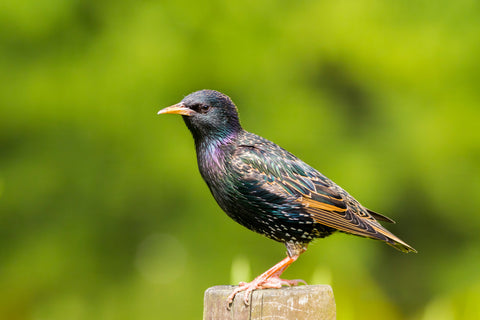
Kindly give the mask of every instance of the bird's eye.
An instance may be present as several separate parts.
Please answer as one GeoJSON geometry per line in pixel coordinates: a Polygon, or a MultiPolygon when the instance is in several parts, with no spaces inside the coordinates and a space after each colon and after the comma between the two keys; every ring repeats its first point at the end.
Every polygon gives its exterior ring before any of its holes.
{"type": "Polygon", "coordinates": [[[195,111],[195,112],[204,114],[208,112],[211,108],[211,106],[206,104],[199,103],[197,104],[191,105],[189,108],[195,111]]]}
{"type": "Polygon", "coordinates": [[[203,113],[207,113],[211,108],[211,106],[203,104],[199,106],[199,112],[203,113]]]}

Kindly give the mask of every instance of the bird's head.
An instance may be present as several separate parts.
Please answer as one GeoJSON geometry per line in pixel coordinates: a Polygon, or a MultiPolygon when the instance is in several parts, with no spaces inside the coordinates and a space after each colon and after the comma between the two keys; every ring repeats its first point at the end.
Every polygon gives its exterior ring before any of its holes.
{"type": "Polygon", "coordinates": [[[239,131],[241,127],[239,122],[237,109],[235,105],[229,97],[217,91],[211,90],[201,90],[190,94],[184,98],[181,102],[163,109],[158,112],[158,114],[181,114],[187,126],[192,133],[195,139],[208,138],[222,138],[239,131]]]}

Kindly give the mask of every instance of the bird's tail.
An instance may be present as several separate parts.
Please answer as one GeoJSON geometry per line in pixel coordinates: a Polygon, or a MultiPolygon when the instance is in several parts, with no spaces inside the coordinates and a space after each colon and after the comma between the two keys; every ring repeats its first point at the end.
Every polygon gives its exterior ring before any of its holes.
{"type": "Polygon", "coordinates": [[[417,253],[417,250],[403,241],[396,237],[396,239],[389,239],[385,240],[386,243],[391,246],[401,251],[406,253],[411,252],[417,253]]]}
{"type": "Polygon", "coordinates": [[[378,238],[396,249],[406,253],[411,252],[417,253],[417,250],[412,247],[386,229],[384,228],[377,222],[375,225],[371,225],[377,232],[383,236],[382,238],[378,238]]]}

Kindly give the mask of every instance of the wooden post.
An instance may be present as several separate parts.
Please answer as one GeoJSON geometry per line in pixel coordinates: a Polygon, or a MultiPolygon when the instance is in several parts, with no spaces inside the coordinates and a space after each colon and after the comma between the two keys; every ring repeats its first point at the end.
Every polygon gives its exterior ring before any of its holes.
{"type": "Polygon", "coordinates": [[[226,299],[236,286],[217,286],[209,288],[205,291],[203,320],[250,320],[273,319],[332,320],[336,319],[336,308],[332,288],[328,285],[304,285],[292,287],[284,287],[280,289],[270,289],[256,290],[252,293],[250,305],[246,306],[243,299],[243,292],[237,294],[230,310],[227,309],[227,304],[226,299]]]}

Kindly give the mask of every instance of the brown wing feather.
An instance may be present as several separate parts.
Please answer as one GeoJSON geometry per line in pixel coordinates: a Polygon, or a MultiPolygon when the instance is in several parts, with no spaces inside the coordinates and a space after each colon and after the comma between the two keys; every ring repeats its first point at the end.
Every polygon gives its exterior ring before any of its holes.
{"type": "Polygon", "coordinates": [[[361,210],[361,215],[354,211],[352,211],[357,209],[339,207],[334,205],[328,204],[314,200],[310,197],[303,197],[298,200],[305,206],[305,211],[309,213],[315,222],[337,229],[343,232],[354,234],[360,236],[382,240],[388,244],[402,251],[407,252],[411,251],[416,252],[413,248],[380,225],[376,220],[363,210],[361,210]]]}

